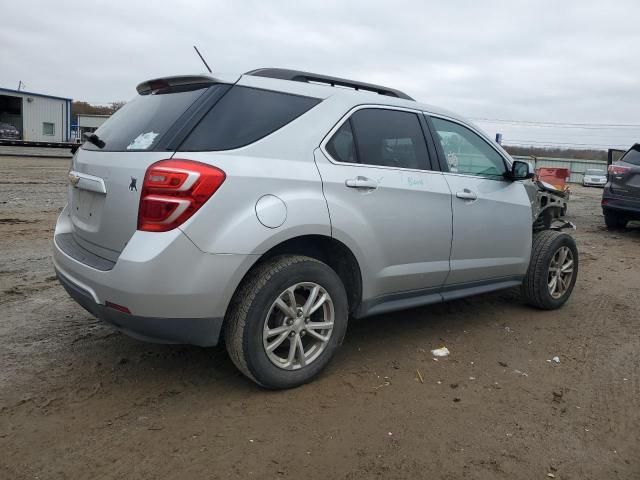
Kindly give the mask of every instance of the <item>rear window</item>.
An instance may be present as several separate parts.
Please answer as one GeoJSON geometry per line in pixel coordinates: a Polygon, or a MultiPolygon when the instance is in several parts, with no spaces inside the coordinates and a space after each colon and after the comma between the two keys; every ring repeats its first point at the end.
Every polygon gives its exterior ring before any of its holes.
{"type": "Polygon", "coordinates": [[[589,175],[600,176],[606,175],[606,173],[604,170],[594,169],[588,169],[585,171],[585,175],[589,175]]]}
{"type": "Polygon", "coordinates": [[[640,166],[640,143],[631,148],[620,160],[621,161],[631,164],[640,166]]]}
{"type": "Polygon", "coordinates": [[[203,118],[179,148],[183,151],[208,151],[227,150],[245,146],[258,140],[283,127],[319,103],[321,99],[240,86],[235,86],[222,97],[203,118]]]}
{"type": "Polygon", "coordinates": [[[186,110],[209,88],[218,88],[219,86],[188,85],[160,90],[150,94],[137,96],[122,107],[94,132],[105,144],[103,149],[89,142],[84,142],[82,149],[102,151],[145,151],[152,150],[167,131],[186,110]]]}

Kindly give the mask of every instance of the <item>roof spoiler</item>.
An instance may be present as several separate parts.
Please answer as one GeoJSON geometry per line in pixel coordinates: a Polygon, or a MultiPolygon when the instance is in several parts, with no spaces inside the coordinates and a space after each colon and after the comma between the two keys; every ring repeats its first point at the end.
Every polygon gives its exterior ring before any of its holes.
{"type": "Polygon", "coordinates": [[[414,99],[403,92],[398,90],[378,85],[361,82],[335,77],[301,71],[277,68],[263,68],[246,72],[245,75],[265,77],[278,79],[311,83],[318,83],[333,86],[339,86],[372,92],[384,95],[413,101],[414,99]]]}
{"type": "Polygon", "coordinates": [[[201,84],[208,85],[218,83],[218,80],[212,77],[205,75],[191,75],[189,76],[176,76],[159,78],[146,81],[139,84],[136,88],[137,92],[141,95],[145,95],[153,91],[164,88],[178,86],[197,84],[201,84]]]}

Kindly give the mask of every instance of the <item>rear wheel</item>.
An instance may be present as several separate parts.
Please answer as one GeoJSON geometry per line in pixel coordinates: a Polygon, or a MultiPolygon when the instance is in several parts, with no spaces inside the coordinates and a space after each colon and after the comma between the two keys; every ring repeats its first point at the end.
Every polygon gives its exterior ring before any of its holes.
{"type": "Polygon", "coordinates": [[[528,304],[543,309],[556,309],[563,305],[569,298],[576,282],[578,270],[578,252],[574,239],[569,235],[555,230],[547,230],[534,235],[530,264],[522,286],[522,294],[528,304]]]}
{"type": "Polygon", "coordinates": [[[612,229],[622,229],[626,227],[628,220],[617,213],[610,211],[604,210],[604,217],[607,228],[612,229]]]}
{"type": "Polygon", "coordinates": [[[232,360],[242,373],[263,387],[274,389],[292,388],[310,381],[326,366],[342,342],[346,330],[348,315],[347,296],[343,285],[337,274],[325,264],[309,257],[288,255],[274,258],[257,267],[239,288],[230,307],[225,329],[225,340],[228,352],[232,360]]]}

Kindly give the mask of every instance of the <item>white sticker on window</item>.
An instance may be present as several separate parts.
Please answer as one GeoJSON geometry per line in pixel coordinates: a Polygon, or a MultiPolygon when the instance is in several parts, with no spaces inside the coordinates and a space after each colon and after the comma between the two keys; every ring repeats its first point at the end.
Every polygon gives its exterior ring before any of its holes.
{"type": "Polygon", "coordinates": [[[455,173],[457,173],[459,164],[458,163],[458,159],[457,155],[453,152],[448,152],[446,155],[449,168],[450,172],[455,173]]]}
{"type": "Polygon", "coordinates": [[[152,144],[155,139],[159,134],[154,132],[149,132],[141,134],[137,137],[127,146],[127,150],[145,150],[149,148],[152,144]]]}

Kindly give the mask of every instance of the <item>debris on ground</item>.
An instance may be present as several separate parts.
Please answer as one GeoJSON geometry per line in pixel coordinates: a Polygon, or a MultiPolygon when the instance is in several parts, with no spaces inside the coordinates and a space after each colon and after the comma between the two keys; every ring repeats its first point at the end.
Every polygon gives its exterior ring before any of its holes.
{"type": "Polygon", "coordinates": [[[558,356],[554,356],[552,359],[553,362],[556,363],[560,363],[560,358],[558,356]]]}
{"type": "Polygon", "coordinates": [[[447,356],[451,353],[450,352],[447,347],[442,347],[437,349],[431,350],[432,355],[436,357],[443,357],[447,356]]]}
{"type": "Polygon", "coordinates": [[[420,382],[420,383],[424,384],[424,380],[419,369],[416,369],[417,376],[420,382]]]}

